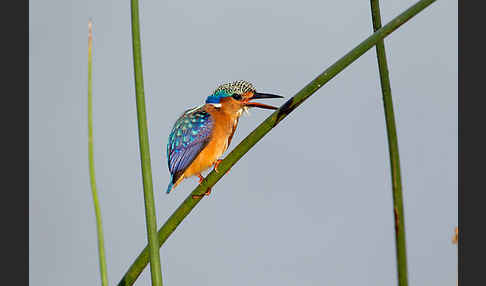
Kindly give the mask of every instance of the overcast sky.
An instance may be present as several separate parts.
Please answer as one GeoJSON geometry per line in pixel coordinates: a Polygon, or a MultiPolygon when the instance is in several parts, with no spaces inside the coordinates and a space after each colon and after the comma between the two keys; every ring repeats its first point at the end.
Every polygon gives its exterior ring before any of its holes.
{"type": "MultiPolygon", "coordinates": [[[[283,121],[241,159],[182,223],[161,249],[163,285],[396,285],[396,271],[390,172],[383,108],[375,50],[372,49],[323,87],[283,121]]],[[[99,285],[96,228],[88,172],[87,143],[87,24],[89,17],[94,20],[94,134],[96,173],[104,227],[109,281],[114,286],[146,244],[146,230],[138,142],[132,58],[129,1],[98,1],[46,0],[30,2],[30,26],[29,205],[29,272],[31,285],[99,285]]],[[[282,104],[316,76],[372,33],[369,1],[140,1],[144,77],[157,221],[159,228],[198,183],[196,178],[187,179],[168,195],[164,193],[169,180],[165,147],[172,124],[184,110],[200,104],[219,84],[241,79],[252,82],[259,91],[284,95],[286,100],[268,100],[269,104],[282,104]]],[[[451,243],[454,227],[458,225],[457,174],[458,153],[457,98],[458,56],[457,1],[437,1],[385,39],[397,125],[402,172],[410,286],[457,285],[457,246],[451,243]]],[[[272,112],[267,110],[253,110],[241,120],[229,151],[272,112]]],[[[383,24],[387,22],[417,1],[381,1],[383,24]]],[[[150,274],[147,267],[135,285],[150,285],[150,274]]]]}

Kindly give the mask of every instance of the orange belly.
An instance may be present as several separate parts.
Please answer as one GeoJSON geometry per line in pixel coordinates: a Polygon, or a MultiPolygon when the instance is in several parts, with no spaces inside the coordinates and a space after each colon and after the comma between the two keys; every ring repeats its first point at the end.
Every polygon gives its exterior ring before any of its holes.
{"type": "Polygon", "coordinates": [[[211,167],[215,163],[218,158],[220,158],[227,148],[227,143],[228,138],[223,138],[219,137],[210,141],[206,147],[201,151],[191,164],[185,171],[182,176],[186,178],[197,175],[211,167]]]}

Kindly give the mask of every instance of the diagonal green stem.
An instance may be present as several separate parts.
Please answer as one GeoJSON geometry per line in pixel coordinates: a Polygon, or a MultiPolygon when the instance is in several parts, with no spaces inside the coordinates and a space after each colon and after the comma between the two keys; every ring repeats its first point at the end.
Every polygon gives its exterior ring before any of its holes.
{"type": "Polygon", "coordinates": [[[139,142],[143,182],[146,222],[148,242],[148,250],[149,254],[152,285],[162,285],[162,278],[156,220],[156,215],[154,203],[153,186],[151,167],[148,132],[147,119],[145,105],[142,65],[141,47],[139,17],[139,9],[138,0],[131,0],[132,39],[136,96],[137,115],[139,135],[139,142]]]}
{"type": "MultiPolygon", "coordinates": [[[[406,245],[405,236],[405,230],[403,204],[402,188],[399,155],[397,135],[394,115],[390,81],[384,44],[384,40],[379,40],[376,45],[376,49],[382,90],[388,141],[392,183],[393,209],[395,228],[395,236],[398,286],[408,286],[406,245]]],[[[371,0],[371,7],[373,27],[375,32],[381,28],[381,20],[379,4],[379,0],[371,0]]]]}
{"type": "MultiPolygon", "coordinates": [[[[230,169],[241,157],[284,118],[320,88],[376,44],[414,16],[434,2],[436,0],[421,0],[398,16],[358,45],[308,84],[276,111],[273,113],[253,131],[237,146],[233,150],[218,166],[219,172],[211,171],[205,179],[182,203],[169,218],[159,231],[159,246],[161,246],[173,232],[182,221],[199,202],[202,198],[193,198],[194,195],[199,196],[205,193],[207,189],[211,187],[225,175],[226,171],[230,169]]],[[[132,285],[140,274],[148,262],[148,252],[146,247],[140,254],[121,280],[118,285],[132,285]]]]}
{"type": "Polygon", "coordinates": [[[95,175],[94,157],[93,134],[93,105],[92,82],[92,21],[90,20],[88,24],[89,28],[88,43],[88,150],[89,168],[90,182],[92,193],[95,212],[97,230],[99,261],[101,281],[103,286],[108,286],[107,269],[104,245],[104,238],[102,224],[101,214],[97,192],[96,180],[95,175]]]}

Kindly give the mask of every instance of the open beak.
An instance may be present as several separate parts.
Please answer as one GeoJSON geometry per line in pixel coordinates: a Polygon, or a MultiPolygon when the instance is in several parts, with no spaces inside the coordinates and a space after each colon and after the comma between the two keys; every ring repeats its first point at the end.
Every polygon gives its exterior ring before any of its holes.
{"type": "Polygon", "coordinates": [[[275,95],[271,94],[254,92],[252,97],[251,97],[245,101],[245,106],[250,107],[257,107],[265,109],[270,109],[275,110],[279,108],[277,107],[276,107],[269,105],[264,104],[256,102],[248,102],[251,100],[256,99],[275,98],[283,98],[283,96],[275,95]]]}

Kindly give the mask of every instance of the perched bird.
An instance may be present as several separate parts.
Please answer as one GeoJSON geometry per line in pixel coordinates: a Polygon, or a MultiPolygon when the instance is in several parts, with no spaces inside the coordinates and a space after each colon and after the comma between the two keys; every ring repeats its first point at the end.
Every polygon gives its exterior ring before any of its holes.
{"type": "MultiPolygon", "coordinates": [[[[206,98],[205,104],[185,111],[174,124],[167,143],[167,151],[168,167],[171,175],[171,179],[167,189],[167,194],[173,189],[184,179],[195,175],[199,176],[199,184],[204,178],[200,173],[214,165],[215,171],[221,160],[219,159],[229,146],[241,115],[251,107],[256,107],[275,110],[277,107],[250,101],[254,99],[273,98],[284,98],[281,96],[257,92],[251,83],[242,80],[224,84],[216,88],[212,94],[206,98]]],[[[209,195],[210,189],[205,194],[209,195]]]]}

